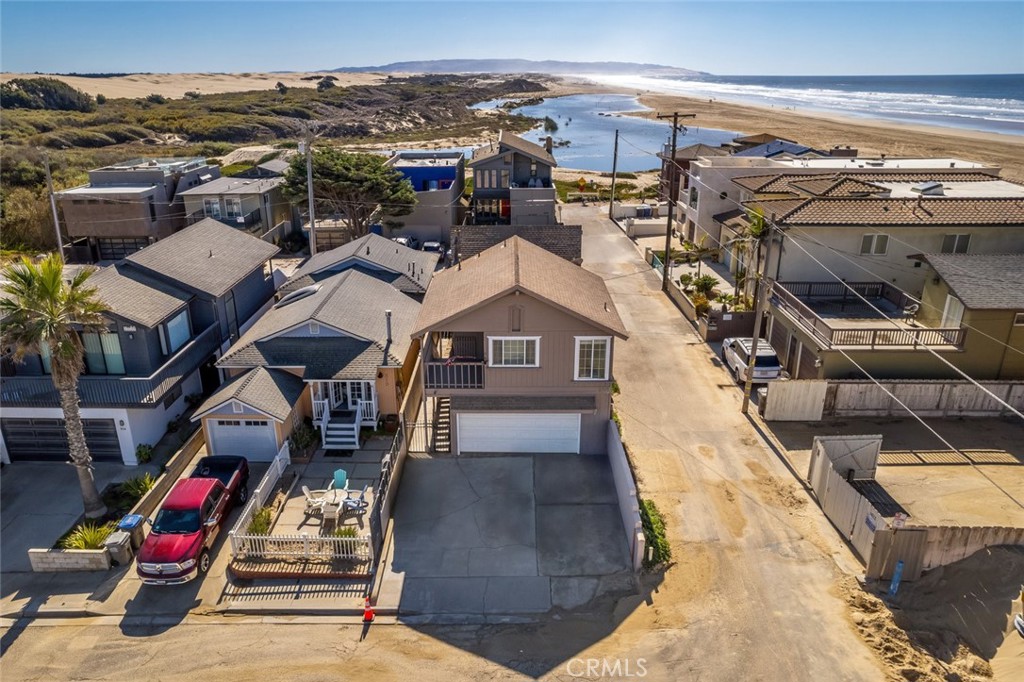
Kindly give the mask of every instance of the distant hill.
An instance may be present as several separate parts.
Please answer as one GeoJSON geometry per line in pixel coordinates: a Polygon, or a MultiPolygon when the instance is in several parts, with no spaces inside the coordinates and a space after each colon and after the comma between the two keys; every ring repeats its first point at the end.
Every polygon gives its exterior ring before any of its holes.
{"type": "Polygon", "coordinates": [[[610,74],[660,76],[694,76],[711,75],[703,72],[663,65],[625,62],[581,62],[548,60],[538,61],[523,59],[446,59],[398,62],[378,66],[350,67],[337,68],[332,71],[353,73],[366,72],[457,73],[533,73],[556,74],[610,74]]]}

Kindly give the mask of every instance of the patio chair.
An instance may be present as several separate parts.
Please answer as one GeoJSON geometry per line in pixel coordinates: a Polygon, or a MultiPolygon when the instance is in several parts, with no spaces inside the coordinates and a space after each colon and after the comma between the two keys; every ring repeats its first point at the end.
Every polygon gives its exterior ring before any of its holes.
{"type": "MultiPolygon", "coordinates": [[[[322,511],[327,500],[323,495],[315,496],[313,491],[309,490],[307,485],[300,486],[305,499],[305,507],[304,511],[307,515],[322,511]]],[[[322,494],[325,491],[314,491],[322,494]]]]}
{"type": "Polygon", "coordinates": [[[348,490],[348,481],[347,472],[343,469],[339,469],[334,472],[333,480],[329,485],[328,490],[348,490]]]}
{"type": "Polygon", "coordinates": [[[370,488],[370,484],[366,484],[358,496],[342,500],[341,505],[341,513],[353,512],[360,514],[365,512],[368,507],[369,502],[367,499],[367,495],[370,488]]]}

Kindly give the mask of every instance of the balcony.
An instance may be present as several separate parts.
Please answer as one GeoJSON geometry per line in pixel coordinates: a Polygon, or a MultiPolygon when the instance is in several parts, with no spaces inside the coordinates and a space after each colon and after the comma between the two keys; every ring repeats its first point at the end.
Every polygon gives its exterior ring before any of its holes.
{"type": "Polygon", "coordinates": [[[425,385],[427,389],[482,389],[484,385],[484,369],[485,363],[481,361],[446,361],[440,362],[432,361],[425,364],[425,385]]]}
{"type": "Polygon", "coordinates": [[[883,282],[783,282],[773,282],[770,293],[771,305],[809,333],[824,348],[849,348],[858,350],[879,348],[896,349],[915,349],[923,347],[948,349],[959,349],[963,346],[966,330],[962,327],[939,328],[920,326],[908,312],[913,301],[903,293],[883,282]],[[869,301],[871,306],[852,292],[849,287],[869,301]]]}
{"type": "Polygon", "coordinates": [[[208,216],[202,211],[197,211],[187,216],[186,223],[190,226],[206,218],[211,218],[229,226],[260,234],[264,231],[261,213],[258,208],[246,214],[238,216],[208,216]]]}
{"type": "MultiPolygon", "coordinates": [[[[156,372],[148,377],[93,375],[84,375],[79,378],[78,391],[82,407],[112,406],[123,407],[137,407],[158,404],[169,391],[185,377],[197,369],[207,357],[217,349],[221,341],[220,329],[215,325],[208,328],[184,346],[156,372]]],[[[49,375],[28,377],[0,377],[0,401],[8,407],[56,407],[60,405],[58,394],[49,375]]]]}

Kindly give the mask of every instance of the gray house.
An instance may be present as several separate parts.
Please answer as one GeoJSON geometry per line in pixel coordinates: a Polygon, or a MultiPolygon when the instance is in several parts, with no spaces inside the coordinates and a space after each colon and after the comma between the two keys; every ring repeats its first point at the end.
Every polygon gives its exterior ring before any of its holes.
{"type": "Polygon", "coordinates": [[[281,187],[284,183],[283,177],[249,179],[232,177],[223,177],[181,193],[188,224],[193,224],[208,217],[259,236],[276,229],[275,236],[283,236],[291,232],[293,224],[298,224],[296,210],[284,197],[281,187]]]}
{"type": "MultiPolygon", "coordinates": [[[[86,372],[79,382],[81,412],[91,453],[96,460],[136,464],[136,446],[156,443],[186,408],[186,398],[211,392],[220,384],[220,376],[213,363],[224,348],[246,328],[246,322],[258,314],[274,295],[268,260],[278,252],[277,247],[215,221],[203,222],[170,236],[94,274],[90,281],[107,307],[105,332],[83,334],[86,372]]],[[[67,458],[66,438],[58,397],[49,375],[49,358],[45,352],[16,363],[7,355],[0,366],[0,397],[2,404],[0,451],[4,460],[63,460],[67,458]]]]}
{"type": "Polygon", "coordinates": [[[412,338],[421,342],[421,363],[426,399],[433,403],[435,424],[450,424],[450,434],[434,434],[435,442],[448,441],[456,453],[481,452],[511,452],[604,454],[610,412],[614,338],[626,339],[627,333],[602,279],[522,238],[514,237],[435,275],[415,325],[412,338]]]}
{"type": "Polygon", "coordinates": [[[474,224],[556,225],[556,193],[552,180],[552,169],[558,165],[551,153],[551,140],[549,136],[544,147],[509,133],[501,131],[497,141],[476,149],[469,164],[474,180],[472,207],[474,224]]]}

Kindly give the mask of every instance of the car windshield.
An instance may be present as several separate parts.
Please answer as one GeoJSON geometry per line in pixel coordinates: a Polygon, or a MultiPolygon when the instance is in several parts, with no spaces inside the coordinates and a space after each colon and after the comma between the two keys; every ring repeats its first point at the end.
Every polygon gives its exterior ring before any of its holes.
{"type": "Polygon", "coordinates": [[[756,358],[755,365],[757,367],[779,367],[779,362],[777,357],[774,353],[763,355],[759,353],[756,358]]]}
{"type": "Polygon", "coordinates": [[[153,525],[153,531],[160,533],[194,533],[200,531],[200,516],[198,510],[171,510],[163,509],[158,514],[153,525]]]}

